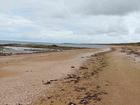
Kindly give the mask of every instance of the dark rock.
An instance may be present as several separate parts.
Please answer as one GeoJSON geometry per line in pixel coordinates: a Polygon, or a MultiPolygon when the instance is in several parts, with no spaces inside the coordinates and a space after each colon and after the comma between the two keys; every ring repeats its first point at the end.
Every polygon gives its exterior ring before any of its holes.
{"type": "Polygon", "coordinates": [[[98,85],[95,87],[98,89],[101,87],[98,85]]]}
{"type": "Polygon", "coordinates": [[[97,101],[101,101],[101,98],[99,97],[98,96],[97,101]]]}
{"type": "Polygon", "coordinates": [[[47,82],[42,81],[43,85],[46,85],[51,84],[51,81],[47,81],[47,82]]]}
{"type": "Polygon", "coordinates": [[[43,85],[47,85],[50,84],[55,81],[59,81],[57,79],[56,80],[52,80],[45,82],[42,80],[43,85]]]}
{"type": "Polygon", "coordinates": [[[64,79],[76,78],[77,78],[77,75],[73,74],[67,74],[67,77],[64,79]]]}
{"type": "Polygon", "coordinates": [[[94,73],[93,71],[91,74],[92,76],[96,74],[94,73]]]}
{"type": "Polygon", "coordinates": [[[19,103],[17,104],[15,105],[24,105],[19,103]]]}
{"type": "Polygon", "coordinates": [[[50,80],[51,82],[58,81],[57,79],[53,80],[50,80]]]}
{"type": "Polygon", "coordinates": [[[94,94],[93,96],[92,94],[92,99],[97,100],[98,96],[98,94],[94,94]]]}
{"type": "Polygon", "coordinates": [[[75,68],[75,66],[71,66],[71,68],[75,68]]]}
{"type": "Polygon", "coordinates": [[[65,91],[65,89],[61,89],[60,91],[65,91]]]}
{"type": "Polygon", "coordinates": [[[87,99],[81,99],[80,102],[80,104],[84,104],[85,105],[89,103],[87,99]]]}
{"type": "Polygon", "coordinates": [[[69,102],[68,105],[77,105],[75,103],[71,102],[69,102]]]}
{"type": "Polygon", "coordinates": [[[109,84],[105,84],[105,86],[109,86],[109,84]]]}
{"type": "Polygon", "coordinates": [[[81,70],[82,69],[88,69],[88,67],[82,66],[81,65],[79,69],[81,70]]]}
{"type": "Polygon", "coordinates": [[[47,98],[47,99],[51,99],[53,97],[50,96],[48,97],[47,98]]]}

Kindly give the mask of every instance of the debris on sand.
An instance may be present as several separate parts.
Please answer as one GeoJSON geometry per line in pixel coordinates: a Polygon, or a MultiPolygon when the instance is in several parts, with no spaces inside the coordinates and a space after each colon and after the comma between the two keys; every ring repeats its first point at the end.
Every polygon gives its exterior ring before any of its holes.
{"type": "Polygon", "coordinates": [[[137,56],[140,56],[140,51],[136,49],[126,48],[127,47],[122,47],[121,50],[121,52],[126,53],[128,55],[132,55],[133,54],[137,56]]]}
{"type": "Polygon", "coordinates": [[[43,85],[46,85],[51,84],[51,81],[47,81],[47,82],[42,81],[43,85]]]}
{"type": "Polygon", "coordinates": [[[80,102],[80,104],[84,104],[84,105],[88,104],[88,100],[85,98],[86,99],[81,99],[80,102]]]}
{"type": "Polygon", "coordinates": [[[46,82],[45,82],[42,80],[43,85],[48,85],[55,81],[59,81],[57,79],[55,80],[50,80],[46,82]]]}
{"type": "Polygon", "coordinates": [[[71,102],[69,102],[68,105],[77,105],[75,103],[71,102]]]}
{"type": "Polygon", "coordinates": [[[88,69],[88,67],[82,66],[79,67],[80,70],[84,69],[88,69]]]}
{"type": "Polygon", "coordinates": [[[74,83],[78,83],[80,79],[80,77],[74,74],[68,74],[67,77],[64,78],[66,84],[67,83],[74,82],[74,83]]]}
{"type": "MultiPolygon", "coordinates": [[[[62,103],[62,105],[87,105],[91,104],[93,105],[98,102],[102,101],[102,95],[106,95],[108,93],[104,91],[103,91],[101,86],[97,84],[94,84],[94,81],[96,81],[98,77],[98,75],[102,70],[103,66],[106,66],[103,58],[102,54],[98,54],[100,55],[97,55],[93,58],[88,59],[83,65],[79,67],[75,73],[71,74],[67,74],[67,76],[63,79],[60,81],[56,83],[56,87],[60,87],[58,88],[54,88],[51,93],[47,93],[49,92],[45,93],[50,95],[48,96],[52,96],[51,98],[46,100],[44,105],[57,105],[58,102],[62,103]],[[53,103],[51,102],[52,100],[53,102],[53,103]],[[92,63],[91,61],[92,59],[92,63]]],[[[47,81],[49,82],[44,82],[45,85],[51,84],[52,81],[47,81]]],[[[71,68],[76,68],[73,66],[71,66],[71,68]]],[[[39,104],[38,104],[36,105],[41,105],[39,104]]]]}
{"type": "Polygon", "coordinates": [[[71,68],[75,68],[75,66],[71,66],[71,68]]]}
{"type": "MultiPolygon", "coordinates": [[[[24,105],[19,103],[17,104],[15,105],[24,105]]],[[[8,104],[7,103],[7,105],[8,105],[8,104]]]]}

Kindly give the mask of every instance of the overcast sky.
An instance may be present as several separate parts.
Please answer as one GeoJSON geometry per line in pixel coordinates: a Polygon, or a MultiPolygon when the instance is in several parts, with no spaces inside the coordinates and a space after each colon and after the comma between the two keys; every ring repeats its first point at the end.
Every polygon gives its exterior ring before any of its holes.
{"type": "Polygon", "coordinates": [[[101,43],[124,42],[136,42],[140,41],[140,0],[0,0],[0,40],[18,40],[35,41],[58,42],[91,43],[101,43]]]}

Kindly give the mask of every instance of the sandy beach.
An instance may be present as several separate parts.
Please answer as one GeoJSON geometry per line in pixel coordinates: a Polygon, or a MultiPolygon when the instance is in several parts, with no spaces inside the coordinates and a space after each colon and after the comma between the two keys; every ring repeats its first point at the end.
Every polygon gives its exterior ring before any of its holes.
{"type": "MultiPolygon", "coordinates": [[[[139,99],[140,97],[140,66],[138,61],[134,60],[135,59],[131,57],[131,54],[126,54],[127,51],[122,52],[120,47],[115,47],[112,51],[103,53],[99,53],[95,55],[91,55],[88,60],[84,62],[82,67],[78,68],[74,74],[69,75],[68,74],[66,78],[59,80],[60,81],[54,83],[54,87],[49,90],[44,91],[44,96],[43,96],[36,100],[32,105],[139,105],[140,101],[139,99]]],[[[136,59],[140,59],[140,57],[139,56],[135,56],[136,59]]],[[[135,49],[133,46],[131,50],[135,49]]],[[[136,49],[139,50],[139,48],[136,49]]]]}
{"type": "Polygon", "coordinates": [[[139,105],[140,101],[139,102],[140,94],[140,68],[139,61],[140,57],[138,51],[139,53],[139,47],[129,47],[129,51],[127,47],[114,47],[113,45],[113,49],[109,48],[91,49],[82,49],[68,50],[61,52],[44,53],[36,54],[17,55],[0,57],[0,105],[139,105]]]}
{"type": "Polygon", "coordinates": [[[25,105],[29,104],[35,99],[41,96],[43,91],[50,87],[44,85],[44,83],[50,80],[60,79],[61,78],[65,76],[69,73],[74,72],[74,70],[72,70],[71,66],[79,67],[83,61],[87,60],[86,56],[88,56],[96,52],[98,52],[98,50],[94,49],[80,49],[76,50],[71,50],[60,52],[46,53],[38,54],[18,55],[0,57],[0,105],[16,105],[20,104],[25,105]]]}
{"type": "Polygon", "coordinates": [[[0,0],[0,105],[140,105],[140,0],[0,0]]]}

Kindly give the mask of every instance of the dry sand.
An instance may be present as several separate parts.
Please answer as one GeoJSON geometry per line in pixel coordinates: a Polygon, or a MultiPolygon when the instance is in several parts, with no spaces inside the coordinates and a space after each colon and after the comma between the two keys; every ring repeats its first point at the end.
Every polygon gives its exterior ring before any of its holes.
{"type": "Polygon", "coordinates": [[[117,51],[115,51],[111,53],[106,55],[106,60],[107,66],[104,68],[102,73],[100,73],[100,76],[99,83],[103,89],[104,89],[109,93],[103,99],[101,103],[97,104],[98,105],[139,105],[140,103],[140,63],[135,61],[122,53],[117,51]],[[105,86],[106,82],[108,85],[109,86],[105,86]]]}
{"type": "MultiPolygon", "coordinates": [[[[126,53],[127,51],[122,52],[120,47],[115,47],[116,50],[110,52],[106,52],[110,50],[108,49],[97,50],[93,49],[88,49],[74,50],[54,53],[44,54],[20,55],[5,57],[0,57],[0,69],[1,73],[0,78],[0,105],[7,105],[5,104],[12,105],[51,105],[140,105],[140,63],[133,59],[139,59],[139,55],[131,57],[130,58],[131,54],[126,53]],[[103,53],[98,53],[101,51],[103,53]]],[[[137,49],[138,51],[140,49],[138,46],[137,49]]],[[[133,47],[130,48],[133,49],[133,47]]]]}
{"type": "Polygon", "coordinates": [[[78,50],[71,50],[62,52],[58,52],[43,54],[37,54],[21,55],[17,55],[2,57],[0,57],[0,105],[27,105],[31,103],[31,102],[44,94],[44,90],[45,90],[51,87],[50,86],[46,86],[43,84],[49,80],[52,80],[59,79],[65,76],[69,73],[71,73],[75,71],[70,67],[72,66],[79,67],[83,61],[84,62],[87,58],[85,57],[88,56],[96,52],[98,52],[98,50],[92,49],[80,49],[78,50]]]}
{"type": "MultiPolygon", "coordinates": [[[[98,54],[96,56],[92,56],[84,63],[83,64],[82,68],[78,68],[75,73],[67,76],[66,78],[62,79],[55,83],[53,88],[45,91],[43,96],[41,97],[32,104],[35,105],[139,105],[140,103],[140,66],[139,62],[136,62],[125,54],[121,52],[120,53],[120,48],[116,48],[118,49],[111,52],[98,54]]],[[[48,84],[45,85],[48,86],[48,84]]]]}

